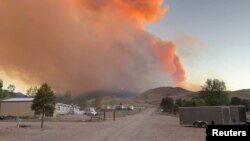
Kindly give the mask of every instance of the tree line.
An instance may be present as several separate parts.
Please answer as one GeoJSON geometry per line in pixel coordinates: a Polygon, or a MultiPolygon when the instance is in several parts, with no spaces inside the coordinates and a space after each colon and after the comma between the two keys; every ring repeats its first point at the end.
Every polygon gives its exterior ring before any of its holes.
{"type": "Polygon", "coordinates": [[[15,86],[11,84],[10,83],[6,90],[3,89],[3,81],[4,80],[0,79],[0,100],[7,98],[15,97],[16,96],[14,92],[15,90],[15,86]]]}
{"type": "MultiPolygon", "coordinates": [[[[96,96],[94,100],[89,104],[91,105],[88,105],[87,100],[84,96],[83,96],[79,98],[79,104],[78,102],[80,109],[80,110],[84,110],[85,108],[89,106],[94,107],[98,110],[101,109],[101,103],[102,99],[101,96],[96,96]]],[[[64,94],[63,101],[66,104],[73,104],[73,99],[72,95],[70,91],[68,91],[64,94]]]]}
{"type": "MultiPolygon", "coordinates": [[[[44,118],[45,115],[49,115],[49,116],[53,115],[54,109],[55,111],[56,97],[54,92],[49,85],[45,83],[38,89],[37,90],[34,96],[33,105],[32,103],[31,109],[34,110],[36,115],[38,114],[42,115],[41,122],[41,128],[43,128],[44,118]]],[[[64,96],[64,100],[65,104],[72,104],[72,96],[70,92],[68,91],[67,91],[64,96]]],[[[97,108],[97,110],[101,108],[101,97],[96,97],[94,101],[92,106],[97,108]]],[[[80,105],[80,109],[83,110],[87,107],[87,100],[83,97],[82,97],[79,104],[80,105]]]]}
{"type": "Polygon", "coordinates": [[[161,101],[160,106],[163,110],[164,111],[175,113],[178,112],[178,108],[180,107],[184,107],[203,106],[213,106],[232,105],[245,105],[247,111],[249,111],[250,109],[250,100],[238,98],[239,97],[232,97],[230,100],[228,92],[226,89],[226,86],[224,82],[217,79],[207,79],[207,80],[204,86],[202,86],[202,89],[199,94],[191,99],[192,100],[178,99],[174,100],[173,98],[169,97],[163,98],[161,101]]]}
{"type": "MultiPolygon", "coordinates": [[[[8,98],[12,98],[16,97],[15,90],[15,86],[11,84],[10,84],[5,91],[3,88],[3,80],[0,79],[0,100],[6,99],[8,98]]],[[[66,91],[64,95],[63,96],[63,101],[61,101],[65,104],[69,104],[69,105],[73,104],[73,99],[72,95],[70,91],[66,91]]],[[[25,95],[28,97],[35,97],[37,93],[39,88],[36,86],[28,88],[25,95]]],[[[96,107],[96,109],[101,109],[101,104],[102,98],[99,96],[97,96],[89,106],[96,107]]],[[[81,97],[80,98],[78,104],[80,108],[80,110],[84,110],[87,106],[88,107],[87,99],[83,96],[81,97]]],[[[53,113],[51,112],[50,112],[45,115],[50,115],[53,113]]]]}
{"type": "MultiPolygon", "coordinates": [[[[31,108],[35,113],[37,115],[41,115],[41,128],[43,128],[44,120],[44,116],[52,116],[55,110],[56,98],[55,92],[52,89],[48,84],[44,83],[38,88],[37,86],[29,88],[27,91],[26,96],[29,97],[33,97],[34,99],[31,108]]],[[[0,100],[8,98],[11,98],[16,97],[16,96],[14,92],[15,90],[15,86],[10,84],[7,90],[3,90],[3,82],[0,78],[0,100]]],[[[63,100],[65,104],[73,104],[72,96],[70,91],[67,91],[64,95],[64,96],[63,100]]],[[[96,108],[97,110],[101,109],[101,100],[102,100],[100,96],[97,96],[91,104],[91,106],[96,108]]],[[[79,104],[80,110],[84,110],[88,105],[87,104],[87,100],[85,97],[81,97],[80,100],[79,104]]]]}

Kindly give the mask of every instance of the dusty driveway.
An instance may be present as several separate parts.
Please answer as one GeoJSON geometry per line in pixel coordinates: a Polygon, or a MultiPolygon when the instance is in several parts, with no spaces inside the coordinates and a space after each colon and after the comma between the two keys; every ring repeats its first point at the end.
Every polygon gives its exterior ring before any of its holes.
{"type": "Polygon", "coordinates": [[[38,122],[30,123],[24,123],[25,125],[29,125],[32,127],[22,128],[16,128],[15,123],[11,122],[0,122],[0,140],[3,141],[205,141],[205,129],[198,129],[190,127],[183,127],[179,125],[178,118],[174,117],[158,115],[153,114],[154,109],[147,109],[141,113],[123,118],[117,119],[116,121],[94,122],[90,123],[84,122],[75,122],[71,123],[57,122],[49,122],[45,123],[45,129],[41,130],[38,122]]]}

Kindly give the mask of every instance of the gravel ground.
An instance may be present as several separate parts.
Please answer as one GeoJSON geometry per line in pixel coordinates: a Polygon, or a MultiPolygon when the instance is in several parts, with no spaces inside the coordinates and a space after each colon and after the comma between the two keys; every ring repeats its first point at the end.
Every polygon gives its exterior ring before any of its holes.
{"type": "Polygon", "coordinates": [[[27,122],[21,123],[29,127],[22,128],[17,128],[15,122],[0,122],[0,141],[205,141],[205,129],[188,127],[184,127],[179,124],[178,118],[169,116],[154,114],[154,109],[147,109],[142,112],[135,115],[127,116],[123,118],[120,118],[115,121],[110,120],[106,121],[98,122],[45,122],[45,129],[39,129],[40,123],[38,122],[27,122]]]}

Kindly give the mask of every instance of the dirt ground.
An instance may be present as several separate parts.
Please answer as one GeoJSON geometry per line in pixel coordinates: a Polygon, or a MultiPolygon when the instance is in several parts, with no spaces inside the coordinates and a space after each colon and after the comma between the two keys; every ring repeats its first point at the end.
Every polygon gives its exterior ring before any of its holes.
{"type": "Polygon", "coordinates": [[[147,109],[142,112],[135,115],[127,116],[123,118],[119,118],[114,121],[111,120],[99,122],[45,122],[45,129],[40,129],[40,122],[23,122],[22,124],[30,127],[21,128],[17,128],[15,122],[0,122],[0,141],[205,141],[205,129],[188,127],[184,127],[179,124],[179,119],[176,117],[155,114],[154,109],[147,109]]]}

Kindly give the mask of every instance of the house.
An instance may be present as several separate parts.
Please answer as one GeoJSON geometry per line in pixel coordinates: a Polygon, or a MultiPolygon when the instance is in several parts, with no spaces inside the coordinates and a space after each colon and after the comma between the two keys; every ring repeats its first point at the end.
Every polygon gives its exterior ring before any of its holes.
{"type": "Polygon", "coordinates": [[[9,116],[34,116],[35,114],[35,112],[31,110],[31,106],[34,98],[10,98],[8,99],[7,99],[0,101],[0,115],[9,116]]]}
{"type": "Polygon", "coordinates": [[[78,115],[83,115],[83,111],[81,111],[79,106],[77,105],[75,105],[71,104],[71,105],[60,103],[56,103],[55,108],[55,115],[71,114],[78,115]]]}

